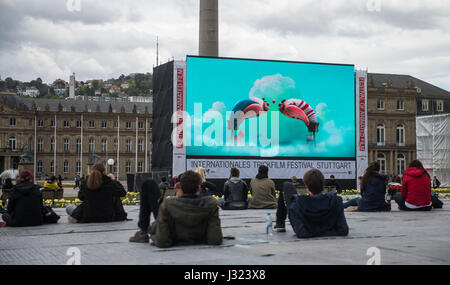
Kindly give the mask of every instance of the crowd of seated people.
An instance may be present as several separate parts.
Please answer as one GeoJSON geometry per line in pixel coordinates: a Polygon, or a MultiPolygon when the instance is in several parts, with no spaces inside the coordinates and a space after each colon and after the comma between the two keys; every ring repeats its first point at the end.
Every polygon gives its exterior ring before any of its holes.
{"type": "MultiPolygon", "coordinates": [[[[257,175],[248,184],[242,179],[238,168],[231,168],[229,178],[225,183],[221,192],[213,182],[206,180],[206,170],[200,167],[195,171],[188,171],[176,177],[175,197],[165,197],[164,192],[172,185],[166,178],[158,185],[154,179],[145,179],[140,192],[140,202],[138,226],[139,230],[130,238],[130,242],[151,243],[158,247],[164,248],[179,245],[199,244],[220,245],[223,239],[219,210],[277,209],[275,231],[286,232],[285,222],[287,218],[298,239],[325,236],[346,236],[349,232],[344,210],[351,207],[358,211],[369,212],[385,212],[391,210],[390,196],[396,202],[400,210],[409,211],[427,211],[442,207],[442,202],[431,194],[431,178],[419,160],[413,160],[405,171],[403,179],[397,177],[389,185],[387,176],[380,173],[380,165],[376,162],[371,163],[360,180],[361,197],[345,202],[336,193],[323,191],[327,185],[336,187],[336,180],[326,181],[321,171],[317,169],[311,169],[305,173],[301,182],[295,177],[284,183],[277,198],[275,191],[275,182],[269,178],[269,167],[260,164],[257,175]],[[223,199],[215,199],[212,195],[222,195],[223,199]],[[299,193],[298,188],[303,188],[305,192],[299,193]],[[151,215],[154,220],[151,224],[151,215]]],[[[81,181],[78,197],[82,202],[77,206],[71,205],[66,208],[69,222],[75,223],[114,222],[128,220],[121,199],[127,194],[124,188],[112,174],[106,174],[104,164],[98,163],[93,166],[88,176],[81,181]]],[[[21,171],[18,185],[9,185],[12,189],[7,208],[2,218],[6,226],[35,226],[45,224],[48,213],[43,205],[40,187],[33,183],[33,175],[28,171],[21,171]]],[[[58,185],[55,176],[44,183],[44,188],[57,189],[58,185]]]]}

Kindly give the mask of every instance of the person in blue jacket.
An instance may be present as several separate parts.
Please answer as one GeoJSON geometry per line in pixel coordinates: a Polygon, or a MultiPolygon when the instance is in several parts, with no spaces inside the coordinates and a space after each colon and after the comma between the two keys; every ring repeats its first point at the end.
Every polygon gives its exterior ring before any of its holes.
{"type": "Polygon", "coordinates": [[[380,166],[378,162],[372,162],[366,170],[361,180],[361,197],[349,201],[344,203],[344,208],[347,208],[349,206],[358,206],[358,211],[364,212],[391,211],[391,206],[387,203],[385,198],[387,186],[387,176],[380,173],[379,174],[380,166]]]}
{"type": "Polygon", "coordinates": [[[324,189],[325,181],[323,174],[317,169],[311,169],[304,174],[303,181],[307,189],[312,195],[308,196],[302,195],[290,195],[293,193],[285,193],[286,201],[289,210],[288,215],[291,225],[298,238],[307,238],[325,236],[348,236],[349,229],[345,218],[342,198],[333,193],[322,194],[324,189]]]}

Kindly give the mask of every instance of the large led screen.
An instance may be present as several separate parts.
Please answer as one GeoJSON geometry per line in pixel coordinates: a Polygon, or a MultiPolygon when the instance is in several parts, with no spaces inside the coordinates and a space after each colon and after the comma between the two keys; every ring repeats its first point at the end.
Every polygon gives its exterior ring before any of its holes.
{"type": "Polygon", "coordinates": [[[295,62],[199,57],[187,56],[186,107],[186,155],[194,157],[208,156],[245,157],[338,158],[355,158],[355,116],[354,65],[323,64],[295,62]]]}

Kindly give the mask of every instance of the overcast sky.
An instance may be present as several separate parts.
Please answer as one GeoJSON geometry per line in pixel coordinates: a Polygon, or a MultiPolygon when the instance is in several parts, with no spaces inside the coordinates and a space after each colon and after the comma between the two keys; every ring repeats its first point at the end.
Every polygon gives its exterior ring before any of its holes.
{"type": "MultiPolygon", "coordinates": [[[[450,91],[450,0],[327,0],[219,0],[219,56],[355,64],[357,68],[366,69],[370,72],[409,74],[450,91]]],[[[46,82],[52,82],[57,78],[68,80],[71,72],[75,72],[77,80],[96,79],[105,79],[135,72],[151,72],[156,61],[156,37],[159,36],[160,60],[166,62],[169,58],[184,59],[186,55],[198,55],[198,40],[199,0],[4,0],[0,0],[0,75],[3,79],[9,76],[24,82],[40,77],[46,82]],[[68,9],[67,1],[75,3],[75,9],[68,9]],[[76,11],[77,1],[81,3],[80,11],[76,11]]]]}

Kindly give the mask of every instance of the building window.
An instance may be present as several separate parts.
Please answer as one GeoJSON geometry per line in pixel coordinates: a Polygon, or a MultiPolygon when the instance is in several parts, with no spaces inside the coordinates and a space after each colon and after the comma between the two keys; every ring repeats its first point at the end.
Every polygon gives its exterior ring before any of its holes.
{"type": "Polygon", "coordinates": [[[76,166],[75,170],[76,168],[76,173],[80,173],[81,171],[81,162],[80,161],[76,161],[76,166]]]}
{"type": "Polygon", "coordinates": [[[377,105],[377,109],[380,110],[384,110],[385,106],[384,108],[384,100],[382,99],[378,99],[377,105]]]}
{"type": "Polygon", "coordinates": [[[397,169],[398,175],[403,175],[404,172],[406,167],[406,163],[405,156],[401,153],[400,152],[397,156],[397,169]]]}
{"type": "Polygon", "coordinates": [[[429,109],[429,100],[425,100],[425,99],[421,101],[422,105],[422,111],[428,111],[429,109]]]}
{"type": "Polygon", "coordinates": [[[77,138],[76,143],[77,153],[81,153],[82,144],[81,143],[81,138],[77,138]]]}
{"type": "Polygon", "coordinates": [[[377,160],[378,164],[379,162],[380,168],[380,172],[385,173],[386,173],[386,159],[384,154],[382,153],[378,153],[377,160]]]}
{"type": "Polygon", "coordinates": [[[51,120],[50,123],[50,125],[53,129],[55,126],[55,120],[51,120]]]}
{"type": "Polygon", "coordinates": [[[43,139],[41,138],[39,138],[37,142],[37,152],[43,152],[43,139]]]}
{"type": "Polygon", "coordinates": [[[16,126],[16,118],[12,117],[11,119],[10,117],[10,126],[16,126]]]}
{"type": "Polygon", "coordinates": [[[65,173],[69,173],[69,163],[66,159],[63,164],[63,172],[65,173]]]}
{"type": "Polygon", "coordinates": [[[104,153],[108,152],[107,151],[107,139],[102,139],[101,144],[101,151],[104,153]]]}
{"type": "Polygon", "coordinates": [[[143,152],[143,140],[138,140],[138,152],[143,152]]]}
{"type": "Polygon", "coordinates": [[[107,128],[107,121],[102,121],[101,124],[102,129],[103,128],[107,128]]]}
{"type": "Polygon", "coordinates": [[[10,136],[9,139],[8,143],[8,147],[12,150],[16,150],[16,137],[14,136],[10,136]]]}
{"type": "Polygon", "coordinates": [[[131,140],[127,139],[126,142],[126,152],[131,152],[132,148],[131,147],[131,140]]]}
{"type": "Polygon", "coordinates": [[[69,140],[68,138],[64,138],[63,144],[64,150],[64,152],[67,152],[65,153],[69,152],[69,140]]]}
{"type": "Polygon", "coordinates": [[[144,123],[142,122],[138,122],[138,127],[139,129],[143,129],[144,127],[144,123]]]}
{"type": "Polygon", "coordinates": [[[131,173],[131,161],[126,161],[126,173],[131,173]]]}
{"type": "Polygon", "coordinates": [[[51,152],[54,152],[55,150],[55,138],[51,138],[51,152]]]}
{"type": "Polygon", "coordinates": [[[385,144],[385,128],[383,124],[379,124],[378,126],[377,124],[377,145],[380,146],[384,146],[385,144]]]}
{"type": "Polygon", "coordinates": [[[95,121],[89,121],[89,128],[95,128],[95,121]]]}
{"type": "Polygon", "coordinates": [[[444,110],[444,101],[442,100],[437,100],[436,103],[436,108],[437,112],[443,112],[444,110]]]}
{"type": "Polygon", "coordinates": [[[126,128],[129,129],[130,129],[132,125],[131,122],[126,122],[126,128]]]}
{"type": "Polygon", "coordinates": [[[63,124],[64,122],[64,128],[70,128],[70,121],[68,120],[64,120],[63,124]]]}
{"type": "Polygon", "coordinates": [[[43,165],[42,161],[38,161],[37,164],[37,173],[43,173],[43,165]]]}
{"type": "Polygon", "coordinates": [[[51,173],[55,173],[54,161],[51,161],[50,164],[50,171],[51,173]]]}
{"type": "Polygon", "coordinates": [[[397,125],[396,130],[396,135],[397,145],[400,146],[404,146],[405,144],[405,129],[404,125],[397,125]]]}
{"type": "Polygon", "coordinates": [[[119,122],[118,121],[114,121],[114,128],[118,128],[119,122]]]}
{"type": "Polygon", "coordinates": [[[152,128],[152,122],[150,122],[150,128],[152,128]]]}
{"type": "Polygon", "coordinates": [[[44,127],[44,121],[42,120],[38,120],[37,123],[37,127],[44,127]]]}
{"type": "Polygon", "coordinates": [[[90,153],[94,153],[95,149],[95,140],[91,138],[89,141],[89,151],[90,153]]]}
{"type": "Polygon", "coordinates": [[[143,162],[141,161],[139,161],[137,165],[137,171],[138,173],[142,173],[143,171],[143,162]]]}
{"type": "Polygon", "coordinates": [[[114,152],[117,152],[118,148],[118,140],[116,139],[114,139],[114,147],[113,145],[114,149],[114,152]]]}
{"type": "Polygon", "coordinates": [[[82,126],[82,122],[81,121],[77,121],[76,123],[76,127],[79,128],[83,127],[82,126]]]}
{"type": "Polygon", "coordinates": [[[401,100],[397,100],[397,110],[404,110],[404,101],[400,99],[401,100]]]}

